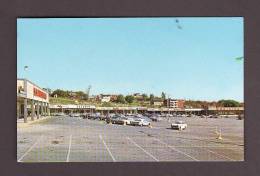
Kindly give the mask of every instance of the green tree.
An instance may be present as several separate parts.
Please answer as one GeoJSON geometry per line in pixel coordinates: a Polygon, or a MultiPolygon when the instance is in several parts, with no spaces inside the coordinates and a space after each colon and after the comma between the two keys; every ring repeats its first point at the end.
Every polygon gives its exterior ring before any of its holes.
{"type": "Polygon", "coordinates": [[[133,103],[134,99],[135,98],[131,95],[127,95],[125,98],[125,101],[129,103],[133,103]]]}
{"type": "Polygon", "coordinates": [[[150,102],[153,102],[154,100],[154,95],[152,94],[150,94],[150,102]]]}
{"type": "Polygon", "coordinates": [[[118,95],[116,102],[119,103],[125,103],[125,99],[123,95],[119,94],[121,95],[118,95]]]}
{"type": "Polygon", "coordinates": [[[240,105],[240,103],[234,100],[222,100],[218,101],[218,104],[222,105],[220,106],[229,107],[239,107],[240,105]]]}
{"type": "Polygon", "coordinates": [[[143,100],[145,101],[149,100],[149,99],[147,95],[148,94],[142,94],[143,100]]]}
{"type": "Polygon", "coordinates": [[[59,97],[68,97],[68,92],[60,89],[56,89],[56,90],[52,92],[51,96],[57,95],[59,97]]]}
{"type": "Polygon", "coordinates": [[[166,95],[163,91],[161,94],[161,97],[164,101],[166,99],[166,95]]]}
{"type": "Polygon", "coordinates": [[[76,91],[78,92],[74,92],[76,93],[76,97],[82,99],[83,99],[87,96],[86,95],[83,91],[76,91]]]}

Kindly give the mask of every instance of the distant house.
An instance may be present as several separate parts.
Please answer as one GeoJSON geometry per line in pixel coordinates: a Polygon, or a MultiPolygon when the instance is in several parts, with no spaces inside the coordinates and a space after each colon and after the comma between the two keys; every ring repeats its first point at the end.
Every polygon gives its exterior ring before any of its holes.
{"type": "Polygon", "coordinates": [[[185,100],[184,102],[184,100],[180,100],[168,98],[169,99],[165,99],[164,101],[164,105],[168,108],[179,108],[183,109],[184,107],[185,100]]]}
{"type": "Polygon", "coordinates": [[[136,100],[139,101],[143,101],[144,100],[143,96],[139,93],[134,93],[133,95],[136,100]]]}
{"type": "Polygon", "coordinates": [[[70,99],[71,98],[76,98],[76,94],[77,96],[76,92],[71,92],[73,91],[69,92],[70,99]]]}
{"type": "Polygon", "coordinates": [[[119,95],[110,95],[110,100],[112,101],[116,101],[118,96],[119,95]]]}
{"type": "Polygon", "coordinates": [[[105,96],[101,98],[101,102],[110,102],[111,99],[110,96],[105,96]]]}
{"type": "Polygon", "coordinates": [[[163,99],[159,98],[154,98],[153,101],[149,102],[152,104],[150,105],[158,106],[162,106],[164,103],[163,99]]]}
{"type": "Polygon", "coordinates": [[[119,95],[107,94],[101,94],[97,96],[96,95],[96,100],[99,101],[104,102],[108,102],[117,100],[117,96],[119,95]]]}

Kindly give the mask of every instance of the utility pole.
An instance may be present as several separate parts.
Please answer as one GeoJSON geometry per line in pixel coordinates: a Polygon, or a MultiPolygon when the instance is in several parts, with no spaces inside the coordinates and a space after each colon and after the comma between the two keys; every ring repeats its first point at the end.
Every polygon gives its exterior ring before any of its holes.
{"type": "Polygon", "coordinates": [[[28,113],[27,108],[27,93],[28,89],[27,91],[27,85],[26,72],[28,68],[28,66],[24,66],[25,75],[24,84],[24,90],[26,97],[25,95],[24,102],[24,123],[27,123],[27,117],[28,113]]]}
{"type": "Polygon", "coordinates": [[[90,93],[91,85],[89,85],[87,90],[86,91],[86,96],[87,96],[86,98],[88,101],[90,93]]]}
{"type": "Polygon", "coordinates": [[[171,108],[169,107],[170,105],[170,95],[168,93],[167,96],[168,97],[166,103],[167,101],[167,108],[171,108]]]}

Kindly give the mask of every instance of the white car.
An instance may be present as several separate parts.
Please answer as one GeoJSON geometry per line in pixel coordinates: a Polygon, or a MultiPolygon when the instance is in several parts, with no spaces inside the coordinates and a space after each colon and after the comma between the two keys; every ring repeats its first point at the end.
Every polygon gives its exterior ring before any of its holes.
{"type": "Polygon", "coordinates": [[[171,128],[174,129],[183,130],[187,128],[187,124],[183,121],[176,121],[176,122],[171,124],[171,128]]]}
{"type": "Polygon", "coordinates": [[[126,125],[130,125],[132,121],[133,123],[134,119],[135,118],[130,117],[127,117],[126,120],[126,125]]]}
{"type": "Polygon", "coordinates": [[[149,126],[150,124],[151,123],[145,120],[146,119],[136,118],[138,119],[134,119],[133,121],[130,121],[130,124],[136,126],[134,125],[141,126],[149,126]]]}

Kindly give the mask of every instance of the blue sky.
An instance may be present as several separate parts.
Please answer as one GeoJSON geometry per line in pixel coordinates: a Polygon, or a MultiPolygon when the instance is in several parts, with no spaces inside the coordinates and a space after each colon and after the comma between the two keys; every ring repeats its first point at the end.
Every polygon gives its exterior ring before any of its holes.
{"type": "Polygon", "coordinates": [[[238,62],[235,58],[243,56],[243,18],[238,17],[232,18],[211,18],[177,18],[180,22],[176,23],[176,18],[68,18],[17,19],[17,77],[29,79],[42,87],[48,87],[52,89],[79,90],[85,91],[88,85],[92,85],[91,94],[108,93],[114,93],[129,94],[137,92],[159,95],[163,91],[172,98],[180,98],[198,100],[234,99],[240,101],[244,100],[243,89],[243,61],[238,62]],[[28,71],[23,69],[25,65],[29,66],[28,71]],[[183,29],[177,28],[178,23],[183,29]]]}

